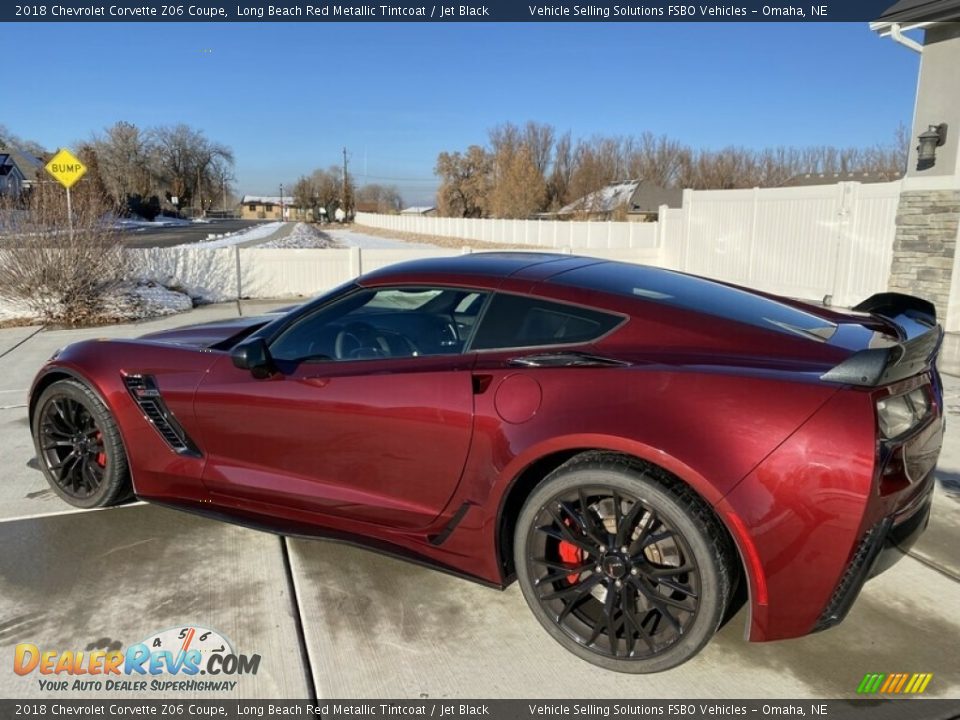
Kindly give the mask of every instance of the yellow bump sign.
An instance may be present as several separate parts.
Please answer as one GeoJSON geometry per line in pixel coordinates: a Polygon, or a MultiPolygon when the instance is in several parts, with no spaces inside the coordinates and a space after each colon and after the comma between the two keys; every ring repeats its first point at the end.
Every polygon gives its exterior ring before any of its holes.
{"type": "Polygon", "coordinates": [[[66,188],[72,187],[87,171],[86,166],[75,156],[68,149],[60,149],[49,162],[45,166],[46,170],[58,181],[66,188]]]}

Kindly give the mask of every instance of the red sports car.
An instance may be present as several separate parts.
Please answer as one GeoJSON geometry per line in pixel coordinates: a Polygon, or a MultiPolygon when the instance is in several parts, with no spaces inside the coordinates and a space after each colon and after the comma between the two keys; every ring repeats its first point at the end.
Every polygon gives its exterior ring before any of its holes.
{"type": "Polygon", "coordinates": [[[517,579],[536,618],[568,650],[593,663],[616,671],[651,672],[673,667],[695,655],[743,602],[749,603],[748,638],[763,641],[806,635],[842,621],[867,579],[905,551],[926,525],[943,431],[941,386],[934,362],[942,335],[931,303],[899,294],[879,294],[844,313],[685,274],[587,257],[517,252],[422,260],[383,268],[285,313],[175,329],[132,340],[88,341],[68,346],[41,368],[30,393],[29,414],[40,464],[54,490],[69,503],[89,509],[138,498],[286,534],[340,539],[370,546],[502,588],[517,579]]]}

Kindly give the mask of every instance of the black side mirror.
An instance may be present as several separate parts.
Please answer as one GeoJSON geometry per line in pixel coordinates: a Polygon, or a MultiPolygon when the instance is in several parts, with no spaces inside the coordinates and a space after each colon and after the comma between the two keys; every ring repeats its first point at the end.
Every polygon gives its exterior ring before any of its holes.
{"type": "Polygon", "coordinates": [[[238,368],[249,370],[256,379],[263,379],[269,377],[276,371],[266,343],[262,338],[252,338],[238,344],[231,352],[232,363],[238,368]]]}

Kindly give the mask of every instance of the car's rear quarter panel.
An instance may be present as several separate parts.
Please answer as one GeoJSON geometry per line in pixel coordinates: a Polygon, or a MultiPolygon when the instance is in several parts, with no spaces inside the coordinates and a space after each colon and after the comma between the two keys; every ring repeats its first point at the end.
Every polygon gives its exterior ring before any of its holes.
{"type": "Polygon", "coordinates": [[[487,389],[476,396],[474,439],[461,485],[448,510],[452,511],[466,501],[476,506],[446,544],[451,552],[466,552],[472,546],[497,547],[501,500],[524,469],[544,457],[569,451],[602,449],[632,455],[662,467],[689,484],[712,505],[718,502],[837,392],[835,388],[766,377],[648,367],[529,369],[504,368],[502,356],[480,357],[474,373],[493,376],[487,389]],[[543,397],[535,413],[525,422],[506,422],[497,405],[518,375],[534,379],[543,397]],[[772,412],[770,398],[777,398],[772,412]]]}

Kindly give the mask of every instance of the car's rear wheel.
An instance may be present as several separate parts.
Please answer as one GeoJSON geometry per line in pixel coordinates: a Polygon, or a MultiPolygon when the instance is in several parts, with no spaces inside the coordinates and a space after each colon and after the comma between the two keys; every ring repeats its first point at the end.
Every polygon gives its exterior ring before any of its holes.
{"type": "Polygon", "coordinates": [[[32,431],[39,464],[52,489],[62,498],[74,506],[85,508],[105,507],[126,500],[131,491],[127,461],[120,433],[108,409],[88,387],[75,380],[61,380],[51,384],[42,393],[35,408],[32,431]]]}
{"type": "Polygon", "coordinates": [[[734,549],[708,506],[686,486],[656,469],[614,454],[592,453],[576,457],[552,473],[530,496],[519,514],[514,537],[514,561],[521,589],[534,615],[564,647],[587,661],[618,672],[643,673],[665,670],[687,661],[702,649],[718,629],[731,596],[734,549]]]}

